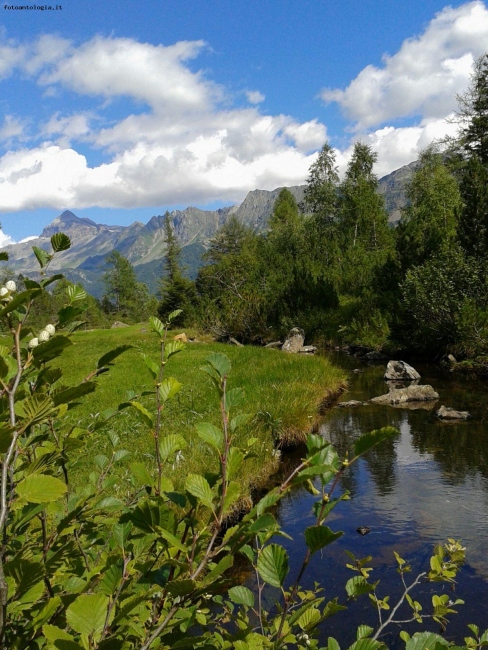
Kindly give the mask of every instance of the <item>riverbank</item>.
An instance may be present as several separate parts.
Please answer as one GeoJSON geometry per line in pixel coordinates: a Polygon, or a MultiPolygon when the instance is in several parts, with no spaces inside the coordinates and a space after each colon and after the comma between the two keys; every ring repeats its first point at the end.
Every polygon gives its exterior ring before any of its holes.
{"type": "MultiPolygon", "coordinates": [[[[208,377],[201,369],[207,356],[213,352],[225,353],[230,359],[232,364],[228,388],[244,388],[244,399],[237,412],[254,414],[253,420],[239,433],[238,445],[245,448],[249,439],[256,438],[252,451],[257,455],[249,461],[239,479],[247,495],[263,486],[279,465],[279,450],[302,443],[319,420],[319,410],[346,387],[346,374],[323,357],[283,353],[279,350],[265,349],[251,346],[237,347],[203,340],[195,343],[188,343],[185,350],[171,358],[166,367],[166,376],[173,376],[184,385],[178,397],[167,404],[163,419],[163,434],[181,434],[189,445],[177,461],[166,468],[167,475],[176,486],[181,485],[188,473],[210,472],[216,470],[216,460],[195,433],[195,424],[204,420],[219,425],[219,404],[208,377]]],[[[74,345],[67,349],[59,364],[64,372],[64,384],[74,384],[95,368],[98,359],[109,350],[129,343],[135,347],[120,356],[108,373],[99,377],[97,391],[87,396],[68,416],[73,422],[87,423],[91,415],[115,407],[126,400],[128,391],[141,392],[153,389],[152,379],[140,355],[145,352],[157,363],[159,354],[156,336],[144,326],[138,325],[120,329],[79,332],[73,336],[74,345]]],[[[129,410],[124,410],[112,419],[109,426],[90,437],[75,465],[74,476],[76,484],[87,480],[96,456],[111,451],[107,431],[113,430],[120,438],[119,448],[128,450],[131,454],[130,462],[142,462],[151,470],[153,463],[154,440],[151,431],[129,410]]],[[[118,489],[124,489],[125,474],[122,467],[118,472],[118,489]]],[[[140,399],[150,411],[154,408],[154,399],[146,397],[140,399]]]]}

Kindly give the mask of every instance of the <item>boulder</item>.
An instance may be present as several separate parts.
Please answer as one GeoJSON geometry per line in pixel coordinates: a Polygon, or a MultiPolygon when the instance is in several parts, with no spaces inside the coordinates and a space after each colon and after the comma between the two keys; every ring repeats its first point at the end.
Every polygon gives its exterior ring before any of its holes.
{"type": "Polygon", "coordinates": [[[469,412],[465,411],[458,411],[450,407],[445,407],[443,404],[436,413],[436,415],[439,419],[448,420],[465,420],[471,417],[469,412]]]}
{"type": "Polygon", "coordinates": [[[370,400],[372,403],[381,404],[394,405],[412,402],[420,402],[440,399],[438,393],[429,385],[413,385],[403,388],[391,390],[388,394],[376,397],[370,400]]]}
{"type": "Polygon", "coordinates": [[[385,360],[388,358],[386,355],[378,351],[373,350],[367,353],[363,356],[363,359],[370,361],[385,360]]]}
{"type": "Polygon", "coordinates": [[[299,350],[298,352],[301,353],[309,354],[313,354],[317,351],[317,347],[312,345],[308,345],[310,346],[302,346],[299,350]]]}
{"type": "Polygon", "coordinates": [[[303,346],[305,338],[303,329],[298,328],[294,328],[290,330],[287,338],[282,346],[282,350],[286,352],[294,353],[298,353],[303,346]]]}
{"type": "Polygon", "coordinates": [[[129,327],[129,325],[120,321],[116,321],[112,324],[111,328],[120,328],[129,327]]]}
{"type": "Polygon", "coordinates": [[[351,400],[347,401],[341,402],[336,405],[336,407],[340,408],[353,407],[361,406],[365,403],[364,402],[357,400],[351,400]]]}
{"type": "Polygon", "coordinates": [[[266,348],[277,348],[282,347],[283,343],[280,341],[274,341],[269,343],[264,346],[266,348]]]}
{"type": "Polygon", "coordinates": [[[420,374],[411,366],[405,362],[401,361],[392,360],[388,362],[384,378],[388,380],[403,380],[407,381],[420,379],[420,374]]]}
{"type": "Polygon", "coordinates": [[[181,341],[182,343],[186,343],[188,342],[188,338],[186,334],[187,333],[181,333],[179,334],[174,336],[173,339],[173,340],[177,341],[181,341]]]}

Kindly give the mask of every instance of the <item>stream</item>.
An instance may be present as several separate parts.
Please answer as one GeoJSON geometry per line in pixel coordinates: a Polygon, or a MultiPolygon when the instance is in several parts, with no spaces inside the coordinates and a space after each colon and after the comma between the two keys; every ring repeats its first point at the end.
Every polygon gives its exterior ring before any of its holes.
{"type": "MultiPolygon", "coordinates": [[[[485,630],[488,626],[488,382],[468,379],[442,370],[432,364],[412,363],[421,375],[421,384],[431,384],[440,396],[440,400],[417,410],[370,404],[358,407],[332,408],[324,417],[319,432],[330,440],[342,457],[360,434],[389,425],[401,431],[398,437],[380,445],[347,470],[341,481],[340,490],[350,490],[351,500],[340,504],[331,514],[326,523],[331,529],[344,531],[343,537],[313,558],[302,581],[302,586],[313,587],[313,581],[320,582],[328,599],[337,596],[342,604],[346,599],[344,584],[355,574],[346,568],[346,548],[359,558],[371,555],[372,578],[380,581],[378,596],[390,595],[390,603],[395,604],[402,591],[393,551],[399,553],[413,568],[406,581],[427,569],[433,547],[451,538],[462,541],[467,550],[467,561],[459,575],[454,593],[449,585],[425,583],[412,594],[424,607],[423,613],[429,611],[432,594],[442,592],[465,601],[451,617],[444,637],[459,643],[469,632],[466,624],[475,623],[485,630]],[[472,413],[472,420],[443,423],[434,416],[435,411],[441,404],[472,413]],[[370,527],[371,532],[364,536],[355,531],[360,526],[370,527]]],[[[283,542],[290,556],[291,578],[297,574],[306,550],[303,537],[304,529],[315,522],[310,511],[315,498],[303,489],[297,489],[287,496],[278,507],[278,518],[284,529],[294,540],[283,542]]],[[[349,388],[339,401],[359,400],[365,401],[389,391],[383,377],[386,364],[368,365],[341,353],[328,354],[331,361],[349,372],[349,388]]],[[[355,640],[356,627],[362,623],[378,627],[377,612],[366,595],[323,624],[323,641],[328,635],[337,638],[343,648],[355,640]]],[[[405,647],[398,638],[399,626],[391,625],[383,639],[391,648],[405,647]]],[[[402,626],[410,633],[424,629],[439,632],[439,625],[431,620],[402,626]]],[[[399,611],[400,618],[409,618],[410,609],[406,606],[399,611]]],[[[296,459],[304,454],[296,451],[296,459]]],[[[287,457],[285,465],[294,461],[287,457]]]]}

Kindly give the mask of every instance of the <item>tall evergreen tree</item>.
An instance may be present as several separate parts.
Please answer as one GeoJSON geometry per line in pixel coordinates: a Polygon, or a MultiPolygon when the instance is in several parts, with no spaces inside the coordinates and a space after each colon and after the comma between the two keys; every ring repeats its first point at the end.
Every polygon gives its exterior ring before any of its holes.
{"type": "Polygon", "coordinates": [[[488,257],[488,166],[483,164],[477,155],[473,155],[464,170],[460,186],[461,195],[464,204],[459,213],[459,239],[462,246],[467,253],[479,257],[488,257]]]}
{"type": "Polygon", "coordinates": [[[470,158],[475,154],[479,159],[482,165],[488,165],[488,52],[477,59],[471,79],[471,85],[465,94],[458,96],[459,109],[457,117],[461,127],[458,136],[461,146],[465,153],[465,157],[470,158]]]}
{"type": "Polygon", "coordinates": [[[132,304],[135,298],[137,290],[137,280],[133,266],[127,258],[122,255],[119,251],[113,250],[106,258],[106,264],[108,268],[103,277],[106,288],[105,296],[111,304],[114,312],[126,316],[130,313],[132,304]]]}
{"type": "Polygon", "coordinates": [[[182,309],[182,314],[173,323],[179,325],[188,324],[193,320],[196,300],[196,292],[194,283],[183,275],[183,270],[181,264],[181,249],[173,230],[170,219],[170,213],[166,212],[163,226],[164,230],[164,241],[166,245],[166,251],[163,266],[165,272],[161,282],[161,301],[158,307],[158,313],[163,319],[176,309],[182,309]]]}
{"type": "Polygon", "coordinates": [[[422,264],[431,257],[439,254],[442,248],[450,245],[456,236],[457,222],[457,213],[460,209],[461,199],[457,181],[445,164],[442,156],[433,145],[421,153],[418,166],[409,182],[406,193],[408,202],[403,210],[397,233],[397,248],[403,272],[412,266],[422,264]]]}
{"type": "Polygon", "coordinates": [[[322,148],[316,161],[311,165],[305,191],[304,210],[319,217],[322,222],[327,223],[331,223],[334,219],[337,201],[337,187],[339,180],[335,157],[335,152],[329,144],[325,143],[322,148]]]}

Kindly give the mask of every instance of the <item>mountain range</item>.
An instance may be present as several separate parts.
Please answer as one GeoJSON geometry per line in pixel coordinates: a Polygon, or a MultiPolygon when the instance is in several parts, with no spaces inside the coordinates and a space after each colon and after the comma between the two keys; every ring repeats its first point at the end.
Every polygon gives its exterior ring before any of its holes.
{"type": "MultiPolygon", "coordinates": [[[[9,255],[8,266],[15,272],[36,278],[39,268],[32,250],[32,245],[50,250],[50,237],[57,232],[63,232],[71,238],[72,245],[69,250],[56,255],[50,266],[50,271],[62,271],[72,282],[81,282],[89,292],[98,297],[104,293],[103,277],[106,255],[115,249],[131,261],[134,266],[138,279],[146,283],[152,291],[156,291],[161,272],[161,263],[165,253],[163,216],[154,216],[145,224],[137,221],[128,226],[120,226],[99,224],[87,218],[80,218],[70,211],[65,211],[46,227],[38,238],[7,246],[3,248],[9,255]]],[[[201,255],[207,248],[210,240],[231,215],[235,215],[240,221],[258,231],[265,230],[276,199],[282,187],[272,191],[258,190],[251,191],[240,205],[235,205],[212,211],[190,207],[184,210],[175,210],[170,215],[170,221],[176,237],[182,248],[182,262],[189,277],[195,277],[201,263],[201,255]]],[[[405,186],[412,173],[415,162],[379,179],[379,192],[384,195],[391,222],[399,219],[401,206],[405,204],[405,186]]],[[[298,203],[303,202],[306,185],[289,187],[298,203]]]]}

